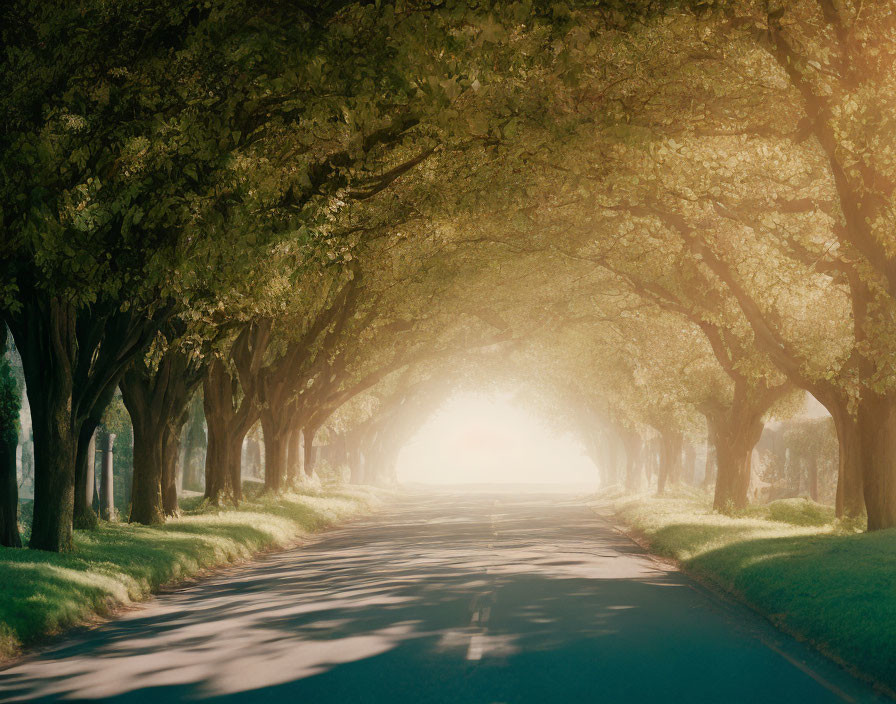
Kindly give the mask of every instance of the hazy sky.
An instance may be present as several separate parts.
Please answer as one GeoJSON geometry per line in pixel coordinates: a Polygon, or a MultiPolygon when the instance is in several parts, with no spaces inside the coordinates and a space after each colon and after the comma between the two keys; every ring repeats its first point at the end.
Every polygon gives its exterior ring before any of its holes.
{"type": "Polygon", "coordinates": [[[526,410],[512,405],[508,396],[496,395],[463,394],[453,398],[434,414],[402,451],[398,460],[398,476],[401,481],[436,483],[597,483],[597,470],[574,437],[568,434],[558,434],[526,410]]]}

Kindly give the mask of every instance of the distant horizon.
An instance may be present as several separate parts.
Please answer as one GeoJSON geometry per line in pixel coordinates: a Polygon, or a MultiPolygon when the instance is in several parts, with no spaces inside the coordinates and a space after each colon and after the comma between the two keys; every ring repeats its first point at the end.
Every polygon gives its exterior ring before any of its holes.
{"type": "Polygon", "coordinates": [[[580,443],[569,433],[557,434],[534,414],[512,402],[512,394],[467,392],[451,398],[434,413],[402,450],[397,461],[398,481],[437,485],[472,484],[567,484],[598,485],[598,468],[586,455],[580,443]]]}

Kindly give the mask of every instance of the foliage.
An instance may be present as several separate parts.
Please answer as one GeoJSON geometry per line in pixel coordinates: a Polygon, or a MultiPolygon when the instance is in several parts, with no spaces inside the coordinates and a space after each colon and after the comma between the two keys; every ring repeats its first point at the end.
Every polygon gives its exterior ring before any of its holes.
{"type": "Polygon", "coordinates": [[[14,377],[7,355],[3,354],[0,357],[0,432],[11,434],[14,438],[19,429],[19,414],[21,407],[21,400],[19,388],[14,377]]]}
{"type": "Polygon", "coordinates": [[[120,393],[117,393],[110,404],[106,408],[103,414],[100,426],[100,431],[106,434],[124,435],[130,432],[130,420],[122,400],[120,393]]]}

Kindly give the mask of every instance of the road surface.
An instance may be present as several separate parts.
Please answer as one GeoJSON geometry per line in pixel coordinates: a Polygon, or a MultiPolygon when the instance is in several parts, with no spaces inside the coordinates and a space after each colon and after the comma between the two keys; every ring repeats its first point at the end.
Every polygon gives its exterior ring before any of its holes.
{"type": "Polygon", "coordinates": [[[574,496],[551,494],[445,493],[409,496],[383,512],[326,534],[318,542],[220,573],[216,577],[164,595],[95,629],[85,630],[0,673],[0,700],[159,702],[194,700],[380,704],[612,702],[813,703],[878,700],[867,687],[741,607],[714,596],[679,572],[657,563],[574,496]]]}

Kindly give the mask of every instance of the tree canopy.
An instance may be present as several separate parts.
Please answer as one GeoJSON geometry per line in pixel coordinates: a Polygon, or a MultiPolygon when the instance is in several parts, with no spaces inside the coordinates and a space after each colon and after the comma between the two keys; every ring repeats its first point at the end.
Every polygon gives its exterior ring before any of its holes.
{"type": "Polygon", "coordinates": [[[839,448],[837,511],[846,516],[866,515],[871,530],[896,525],[896,240],[894,236],[896,12],[892,2],[838,0],[675,2],[378,2],[248,3],[241,0],[49,3],[14,0],[3,7],[0,97],[7,122],[0,136],[0,312],[22,355],[35,435],[35,513],[32,547],[67,550],[73,529],[96,522],[83,491],[88,443],[119,385],[135,430],[135,480],[130,519],[153,524],[177,509],[169,497],[181,431],[195,390],[202,388],[209,440],[205,497],[240,499],[240,447],[251,426],[261,421],[266,449],[266,487],[275,492],[313,472],[316,433],[343,438],[356,465],[364,451],[384,466],[419,418],[430,399],[451,389],[441,379],[511,378],[531,390],[593,445],[617,443],[632,484],[653,438],[661,445],[660,489],[675,477],[683,443],[706,442],[716,454],[716,509],[742,508],[748,500],[752,452],[768,418],[792,416],[803,392],[813,394],[833,417],[839,448]]]}

